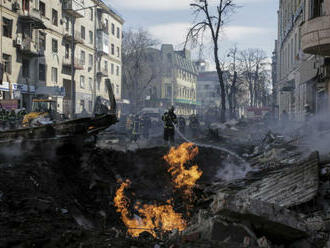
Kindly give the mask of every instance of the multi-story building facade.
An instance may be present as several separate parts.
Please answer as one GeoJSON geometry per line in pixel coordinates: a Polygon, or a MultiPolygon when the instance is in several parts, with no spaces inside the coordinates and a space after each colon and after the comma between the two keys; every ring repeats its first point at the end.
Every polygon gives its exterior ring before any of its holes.
{"type": "Polygon", "coordinates": [[[279,106],[279,116],[284,110],[287,111],[292,119],[303,120],[306,104],[310,107],[313,112],[318,112],[328,109],[329,101],[328,95],[329,91],[327,71],[328,63],[328,59],[324,56],[329,56],[330,38],[330,21],[329,17],[330,11],[330,2],[321,0],[281,0],[278,13],[278,38],[276,50],[277,63],[276,68],[276,84],[277,102],[279,106]]]}
{"type": "Polygon", "coordinates": [[[159,75],[153,80],[152,85],[150,101],[147,106],[167,108],[173,105],[176,107],[176,112],[178,115],[187,116],[194,114],[196,114],[198,105],[197,98],[197,82],[198,72],[193,62],[192,63],[190,52],[186,50],[182,51],[174,51],[173,45],[163,44],[160,50],[156,49],[149,49],[148,52],[152,61],[149,63],[159,68],[159,75]]]}
{"type": "Polygon", "coordinates": [[[30,108],[32,97],[37,96],[49,97],[57,101],[57,111],[66,115],[79,113],[85,110],[92,113],[94,103],[97,95],[107,99],[107,94],[104,82],[106,78],[110,78],[117,99],[120,99],[121,79],[120,81],[121,65],[120,53],[121,49],[121,34],[123,19],[100,0],[39,0],[35,1],[23,0],[15,1],[2,1],[0,12],[2,21],[0,49],[1,59],[5,71],[1,89],[2,93],[1,99],[19,99],[22,107],[30,108]],[[104,20],[108,21],[108,26],[101,29],[104,20]],[[112,32],[112,26],[117,32],[112,32]],[[110,69],[112,64],[115,69],[110,69]],[[113,50],[117,50],[117,55],[113,50]]]}

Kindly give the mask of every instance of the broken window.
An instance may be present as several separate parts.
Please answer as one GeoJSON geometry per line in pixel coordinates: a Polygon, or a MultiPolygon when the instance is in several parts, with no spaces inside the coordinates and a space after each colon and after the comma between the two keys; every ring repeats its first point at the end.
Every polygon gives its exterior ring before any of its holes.
{"type": "Polygon", "coordinates": [[[4,68],[4,72],[10,74],[11,74],[11,63],[12,65],[11,60],[12,60],[11,55],[5,54],[3,54],[4,68]]]}
{"type": "Polygon", "coordinates": [[[58,26],[58,12],[54,9],[52,9],[52,24],[56,26],[58,26]]]}
{"type": "Polygon", "coordinates": [[[46,7],[44,2],[40,1],[39,4],[39,9],[40,15],[45,17],[46,15],[46,7]]]}
{"type": "Polygon", "coordinates": [[[46,65],[44,64],[39,64],[39,81],[46,81],[46,65]]]}
{"type": "Polygon", "coordinates": [[[13,21],[4,17],[3,18],[3,36],[10,38],[12,38],[12,31],[13,21]]]}
{"type": "Polygon", "coordinates": [[[29,60],[25,59],[23,59],[22,64],[22,73],[24,78],[29,78],[29,60]]]}

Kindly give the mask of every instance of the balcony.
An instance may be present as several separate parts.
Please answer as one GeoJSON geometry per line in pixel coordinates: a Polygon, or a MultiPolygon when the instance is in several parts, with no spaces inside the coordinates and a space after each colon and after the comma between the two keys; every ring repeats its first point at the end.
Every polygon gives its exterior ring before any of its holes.
{"type": "Polygon", "coordinates": [[[39,10],[35,9],[33,9],[29,11],[21,9],[19,13],[19,21],[24,25],[26,25],[30,26],[35,29],[46,29],[46,27],[44,24],[40,13],[39,10]]]}
{"type": "Polygon", "coordinates": [[[110,49],[109,44],[109,34],[101,30],[100,29],[97,33],[97,51],[99,55],[105,55],[109,54],[110,49]]]}
{"type": "MultiPolygon", "coordinates": [[[[84,62],[80,59],[75,57],[74,60],[74,68],[77,70],[83,70],[84,68],[84,62]]],[[[71,57],[65,58],[67,57],[63,57],[62,65],[66,67],[71,67],[72,64],[71,57]]]]}
{"type": "MultiPolygon", "coordinates": [[[[80,32],[76,31],[74,33],[74,42],[77,43],[83,44],[84,43],[84,39],[82,37],[80,32]]],[[[63,38],[67,41],[71,43],[72,39],[72,35],[71,31],[64,30],[64,34],[63,38]]]]}
{"type": "Polygon", "coordinates": [[[104,68],[99,68],[97,71],[97,76],[100,77],[104,77],[108,76],[108,70],[104,68]]]}
{"type": "Polygon", "coordinates": [[[37,44],[30,39],[25,38],[22,42],[22,44],[18,45],[18,48],[22,55],[30,57],[40,57],[44,56],[44,51],[39,49],[37,44]]]}
{"type": "Polygon", "coordinates": [[[83,7],[84,9],[84,5],[82,0],[64,0],[63,3],[63,11],[70,15],[71,15],[77,18],[81,18],[85,16],[85,10],[82,10],[83,7]]]}
{"type": "Polygon", "coordinates": [[[330,56],[330,25],[329,27],[330,20],[330,16],[321,16],[312,19],[305,22],[302,28],[302,48],[305,53],[326,56],[330,56]]]}

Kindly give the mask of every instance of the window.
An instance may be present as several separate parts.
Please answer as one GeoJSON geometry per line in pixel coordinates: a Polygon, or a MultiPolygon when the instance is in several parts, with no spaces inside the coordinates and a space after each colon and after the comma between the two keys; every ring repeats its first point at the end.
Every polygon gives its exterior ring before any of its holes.
{"type": "Polygon", "coordinates": [[[52,66],[51,73],[51,80],[53,83],[57,83],[58,81],[58,72],[57,68],[53,67],[52,66]]]}
{"type": "Polygon", "coordinates": [[[81,111],[83,111],[85,108],[85,100],[80,100],[81,111]]]}
{"type": "Polygon", "coordinates": [[[10,38],[12,37],[12,31],[13,21],[4,17],[3,18],[3,36],[10,38]]]}
{"type": "Polygon", "coordinates": [[[46,49],[46,34],[43,32],[39,31],[39,46],[40,50],[45,51],[46,49]]]}
{"type": "Polygon", "coordinates": [[[4,68],[4,72],[9,73],[7,74],[11,74],[11,55],[5,54],[3,54],[4,68]]]}
{"type": "Polygon", "coordinates": [[[65,30],[68,31],[69,31],[70,21],[68,16],[65,16],[65,30]]]}
{"type": "Polygon", "coordinates": [[[93,80],[90,76],[89,78],[89,89],[92,90],[93,88],[93,80]]]}
{"type": "Polygon", "coordinates": [[[111,64],[111,75],[115,74],[114,73],[114,64],[111,64]]]}
{"type": "Polygon", "coordinates": [[[93,65],[93,55],[91,54],[89,54],[89,67],[92,67],[93,65]]]}
{"type": "Polygon", "coordinates": [[[46,81],[46,65],[44,64],[39,64],[39,80],[42,81],[46,81]]]}
{"type": "Polygon", "coordinates": [[[322,16],[324,13],[324,0],[311,0],[311,14],[310,18],[312,18],[310,19],[322,16]]]}
{"type": "Polygon", "coordinates": [[[114,50],[114,44],[111,44],[111,54],[114,55],[115,51],[114,53],[115,48],[114,50]]]}
{"type": "Polygon", "coordinates": [[[80,77],[80,88],[85,88],[85,78],[82,74],[80,77]]]}
{"type": "Polygon", "coordinates": [[[93,44],[93,32],[91,31],[89,31],[89,43],[92,44],[93,44]]]}
{"type": "Polygon", "coordinates": [[[85,27],[83,26],[81,26],[81,37],[84,41],[85,39],[85,27]]]}
{"type": "Polygon", "coordinates": [[[23,59],[22,64],[22,73],[24,78],[29,78],[29,60],[25,59],[23,59]]]}
{"type": "Polygon", "coordinates": [[[52,39],[52,51],[53,53],[57,53],[58,51],[58,41],[56,39],[52,39]]]}
{"type": "Polygon", "coordinates": [[[92,101],[88,101],[89,112],[92,112],[92,101]]]}
{"type": "Polygon", "coordinates": [[[29,1],[23,1],[22,5],[22,9],[28,11],[29,11],[30,7],[29,9],[29,1]]]}
{"type": "Polygon", "coordinates": [[[109,33],[109,23],[108,19],[105,19],[105,23],[106,33],[109,33]]]}
{"type": "Polygon", "coordinates": [[[104,61],[104,68],[105,72],[108,72],[108,61],[104,61]]]}
{"type": "Polygon", "coordinates": [[[94,8],[90,8],[90,20],[93,21],[93,15],[94,17],[93,9],[94,8]]]}
{"type": "Polygon", "coordinates": [[[120,49],[121,48],[117,47],[117,56],[119,59],[120,55],[120,49]]]}
{"type": "Polygon", "coordinates": [[[46,10],[45,3],[41,1],[39,3],[39,9],[40,15],[45,17],[46,15],[46,10]]]}
{"type": "Polygon", "coordinates": [[[82,65],[85,65],[85,51],[81,51],[80,58],[82,65]]]}
{"type": "Polygon", "coordinates": [[[120,29],[121,28],[117,27],[117,38],[120,39],[120,29]]]}
{"type": "Polygon", "coordinates": [[[111,27],[111,31],[112,35],[115,35],[115,26],[112,22],[111,27]]]}
{"type": "Polygon", "coordinates": [[[119,68],[120,70],[119,66],[116,66],[116,75],[119,76],[119,68]]]}
{"type": "Polygon", "coordinates": [[[65,58],[68,59],[69,58],[70,48],[70,44],[66,43],[65,46],[65,58]]]}
{"type": "Polygon", "coordinates": [[[58,26],[58,12],[54,9],[52,9],[52,24],[56,26],[58,26]]]}

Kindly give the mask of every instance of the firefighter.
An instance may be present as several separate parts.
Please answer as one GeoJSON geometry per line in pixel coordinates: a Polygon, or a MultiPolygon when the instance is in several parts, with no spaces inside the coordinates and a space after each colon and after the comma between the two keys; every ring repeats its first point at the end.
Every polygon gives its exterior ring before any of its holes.
{"type": "Polygon", "coordinates": [[[166,111],[162,117],[162,119],[164,123],[164,139],[165,143],[168,143],[169,140],[172,145],[174,144],[175,127],[174,124],[177,124],[177,118],[174,112],[175,109],[173,105],[167,112],[166,111]]]}
{"type": "Polygon", "coordinates": [[[194,115],[193,114],[190,118],[189,125],[189,127],[192,133],[192,135],[194,138],[198,136],[199,131],[200,127],[200,124],[196,116],[194,115]]]}
{"type": "Polygon", "coordinates": [[[186,135],[185,134],[186,121],[185,118],[182,116],[181,115],[178,119],[178,124],[179,130],[182,135],[186,135]]]}

